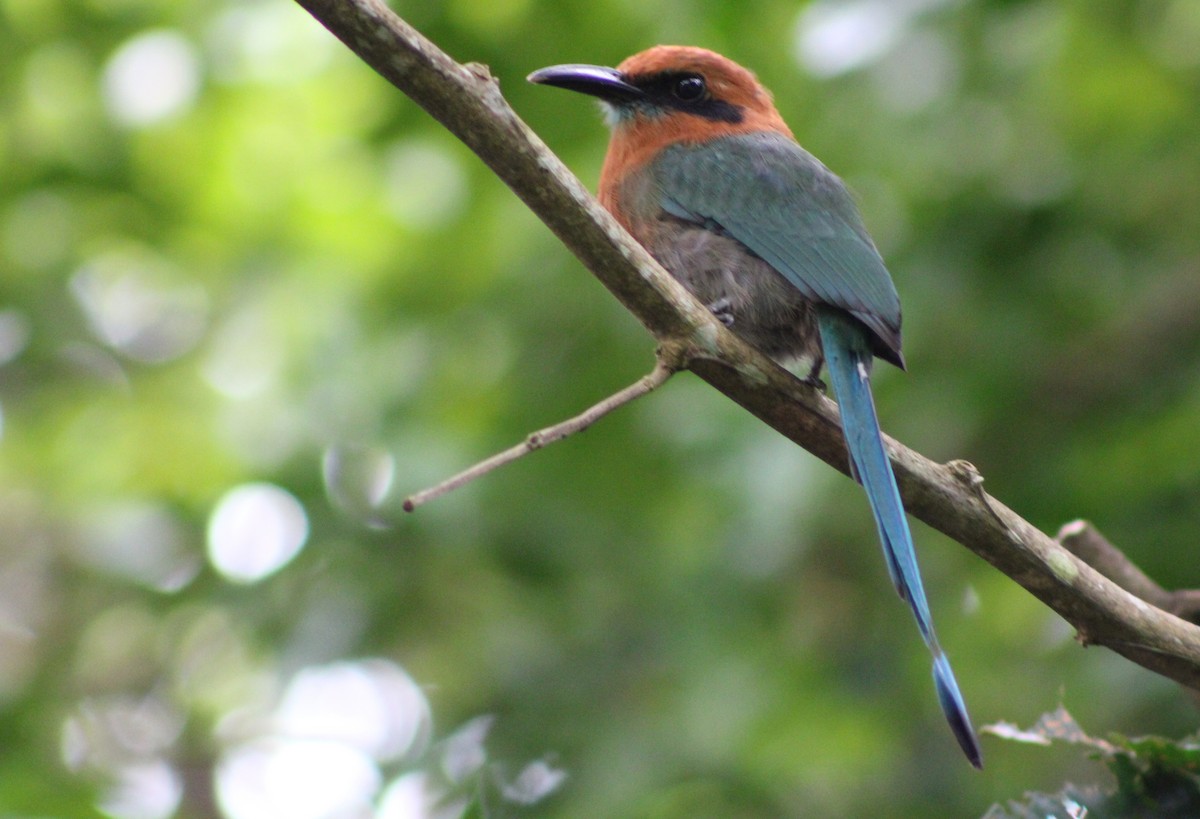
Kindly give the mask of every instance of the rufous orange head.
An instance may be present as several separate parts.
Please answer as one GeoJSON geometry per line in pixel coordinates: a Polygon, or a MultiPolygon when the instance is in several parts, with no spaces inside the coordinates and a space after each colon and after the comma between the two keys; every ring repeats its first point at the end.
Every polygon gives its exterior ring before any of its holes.
{"type": "Polygon", "coordinates": [[[614,68],[576,64],[547,67],[528,75],[531,82],[555,86],[588,94],[601,99],[614,131],[601,179],[601,198],[626,175],[642,167],[662,149],[678,142],[701,143],[721,136],[768,131],[793,136],[775,108],[771,96],[751,71],[712,51],[696,47],[659,45],[633,55],[614,68]]]}

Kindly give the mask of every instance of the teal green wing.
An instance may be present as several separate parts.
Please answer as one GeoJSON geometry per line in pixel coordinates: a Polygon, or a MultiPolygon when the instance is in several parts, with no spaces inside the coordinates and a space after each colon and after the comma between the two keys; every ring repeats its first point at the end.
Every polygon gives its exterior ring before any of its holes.
{"type": "Polygon", "coordinates": [[[781,134],[763,133],[719,138],[702,144],[679,144],[663,150],[651,167],[664,211],[675,217],[702,224],[732,236],[778,271],[810,301],[846,310],[870,330],[875,354],[902,367],[899,300],[892,279],[867,232],[854,202],[841,180],[795,142],[781,134]]]}

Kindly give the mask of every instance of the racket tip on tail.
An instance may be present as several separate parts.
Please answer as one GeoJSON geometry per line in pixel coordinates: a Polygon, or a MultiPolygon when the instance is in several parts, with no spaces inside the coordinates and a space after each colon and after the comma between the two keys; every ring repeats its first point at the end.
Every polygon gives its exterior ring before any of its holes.
{"type": "Polygon", "coordinates": [[[965,704],[946,656],[940,653],[934,659],[933,674],[938,697],[943,711],[960,746],[970,763],[977,769],[982,769],[982,754],[978,739],[967,712],[965,704]]]}

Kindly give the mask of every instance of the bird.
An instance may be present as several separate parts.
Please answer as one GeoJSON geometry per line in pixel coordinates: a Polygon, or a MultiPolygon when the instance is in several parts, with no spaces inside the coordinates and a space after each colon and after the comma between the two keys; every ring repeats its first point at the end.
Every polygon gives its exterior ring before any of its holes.
{"type": "Polygon", "coordinates": [[[634,238],[736,335],[781,363],[809,362],[807,380],[816,385],[823,365],[837,399],[852,475],[865,489],[893,584],[909,606],[933,659],[933,676],[939,703],[969,763],[982,769],[982,753],[955,676],[936,635],[916,559],[912,536],[882,437],[869,381],[875,357],[906,370],[901,347],[901,309],[896,287],[844,182],[798,143],[754,73],[720,54],[699,47],[659,45],[626,58],[616,68],[582,64],[555,65],[532,72],[528,81],[587,94],[599,100],[612,133],[599,180],[598,200],[634,238]]]}

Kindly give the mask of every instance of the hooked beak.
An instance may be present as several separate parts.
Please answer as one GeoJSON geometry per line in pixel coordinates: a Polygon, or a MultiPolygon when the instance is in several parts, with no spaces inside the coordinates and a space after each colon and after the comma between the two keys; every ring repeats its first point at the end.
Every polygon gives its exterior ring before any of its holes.
{"type": "Polygon", "coordinates": [[[540,69],[528,75],[527,80],[532,83],[549,85],[587,94],[615,104],[628,103],[644,98],[645,94],[642,90],[626,81],[621,73],[612,68],[581,64],[565,64],[540,69]]]}

